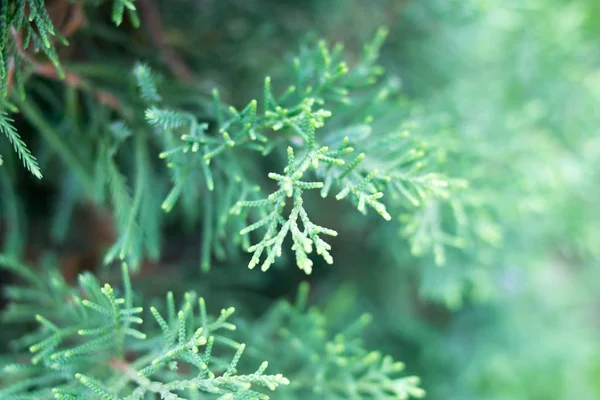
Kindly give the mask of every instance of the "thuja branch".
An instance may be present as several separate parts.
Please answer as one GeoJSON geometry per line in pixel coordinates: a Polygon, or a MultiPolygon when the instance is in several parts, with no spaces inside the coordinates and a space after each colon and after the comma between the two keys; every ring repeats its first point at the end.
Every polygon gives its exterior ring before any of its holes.
{"type": "Polygon", "coordinates": [[[172,172],[173,187],[163,202],[163,209],[169,212],[191,184],[201,178],[209,191],[215,190],[215,174],[227,176],[232,163],[239,163],[236,157],[249,157],[233,151],[244,149],[264,157],[281,147],[288,148],[288,164],[283,174],[271,173],[268,177],[278,182],[280,189],[265,199],[241,200],[232,206],[232,213],[239,214],[241,209],[259,209],[260,220],[241,230],[242,236],[263,227],[267,230],[263,240],[246,249],[254,254],[248,266],[253,269],[259,262],[263,251],[268,256],[260,269],[267,270],[282,253],[282,243],[290,232],[294,242],[292,249],[295,253],[298,266],[307,273],[311,272],[313,263],[307,256],[314,247],[327,263],[332,263],[331,248],[319,235],[336,236],[336,232],[311,222],[303,205],[303,190],[321,189],[321,196],[326,197],[330,186],[335,183],[341,190],[335,198],[339,200],[347,198],[356,203],[358,210],[364,213],[370,208],[387,220],[392,219],[381,201],[383,194],[377,186],[377,171],[364,172],[357,167],[366,155],[362,153],[353,159],[348,157],[355,151],[347,138],[332,143],[338,150],[322,145],[327,139],[325,126],[332,113],[325,107],[350,103],[350,90],[373,84],[382,70],[374,64],[386,31],[381,29],[366,47],[362,58],[352,70],[342,58],[341,45],[330,49],[323,40],[303,51],[293,62],[292,69],[296,79],[281,95],[274,95],[270,76],[265,78],[261,103],[254,99],[241,109],[224,105],[217,90],[213,91],[213,111],[215,122],[202,121],[191,112],[168,107],[159,93],[152,73],[146,65],[139,64],[134,71],[142,97],[148,105],[145,114],[148,123],[163,136],[167,146],[160,154],[172,172]],[[318,178],[325,176],[325,182],[300,180],[308,172],[310,166],[318,178]],[[293,208],[287,218],[282,215],[286,198],[293,198],[293,208]]]}
{"type": "Polygon", "coordinates": [[[274,390],[281,385],[289,385],[289,380],[280,374],[270,375],[265,374],[268,364],[264,361],[254,373],[238,374],[238,364],[247,346],[230,338],[228,333],[237,329],[229,320],[236,309],[230,307],[222,310],[218,318],[208,315],[204,299],[191,292],[184,293],[178,313],[173,293],[167,293],[166,300],[160,308],[150,307],[155,322],[146,323],[141,317],[144,308],[134,306],[134,291],[131,285],[127,264],[122,264],[123,288],[114,288],[108,284],[101,286],[91,274],[82,274],[79,279],[80,290],[70,288],[55,269],[47,271],[40,277],[28,268],[12,260],[3,258],[0,265],[18,274],[27,283],[11,289],[12,315],[18,315],[20,319],[36,319],[40,329],[24,339],[20,347],[28,347],[30,364],[13,364],[3,370],[7,373],[20,374],[24,371],[30,374],[28,379],[9,379],[9,387],[0,389],[0,398],[5,398],[8,394],[22,398],[33,398],[38,392],[31,394],[28,389],[35,384],[36,390],[47,392],[50,387],[58,399],[87,398],[91,392],[105,399],[121,399],[124,391],[134,389],[127,399],[142,399],[145,393],[159,394],[163,399],[181,399],[174,393],[182,391],[242,396],[246,398],[268,398],[259,388],[274,390]],[[224,359],[220,348],[213,354],[214,345],[232,349],[235,354],[229,359],[224,359]],[[45,316],[35,314],[41,305],[45,306],[45,316]],[[73,385],[69,377],[73,373],[80,385],[73,385]],[[134,385],[123,385],[123,378],[134,385]]]}

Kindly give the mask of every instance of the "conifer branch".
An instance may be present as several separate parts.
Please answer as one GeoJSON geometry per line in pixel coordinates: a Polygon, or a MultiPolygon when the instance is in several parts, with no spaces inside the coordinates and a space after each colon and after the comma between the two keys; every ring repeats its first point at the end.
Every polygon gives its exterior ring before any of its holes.
{"type": "MultiPolygon", "coordinates": [[[[292,381],[289,388],[293,393],[309,398],[319,397],[329,399],[382,399],[393,398],[398,399],[421,398],[425,397],[425,391],[419,387],[421,381],[415,376],[398,376],[404,369],[404,364],[376,351],[369,351],[365,349],[361,339],[361,333],[372,320],[370,314],[364,314],[340,331],[336,331],[329,323],[322,311],[314,307],[307,309],[309,285],[305,282],[300,285],[295,303],[291,304],[283,300],[274,305],[267,313],[254,330],[241,332],[248,335],[257,335],[261,339],[252,350],[253,354],[262,356],[274,348],[274,342],[287,348],[286,363],[294,368],[297,379],[292,381]]],[[[286,395],[286,388],[282,388],[282,393],[286,395]]]]}
{"type": "Polygon", "coordinates": [[[267,230],[263,239],[257,244],[250,247],[248,251],[254,253],[249,265],[250,269],[254,268],[260,261],[261,254],[266,251],[267,257],[261,267],[263,271],[267,270],[281,254],[283,241],[290,232],[294,243],[291,249],[295,250],[297,266],[309,275],[312,271],[313,262],[308,258],[314,244],[317,253],[322,256],[329,265],[334,261],[328,251],[332,248],[320,238],[319,233],[337,237],[336,231],[316,225],[310,221],[306,211],[303,206],[302,194],[304,190],[318,189],[323,186],[322,182],[308,182],[300,180],[308,168],[313,164],[312,160],[319,160],[319,154],[324,154],[325,150],[309,154],[298,165],[295,160],[293,149],[288,146],[288,165],[285,170],[286,175],[272,173],[268,176],[279,183],[280,189],[262,200],[238,202],[237,207],[267,207],[271,210],[267,217],[243,229],[239,234],[246,234],[259,228],[265,226],[267,230]],[[281,214],[286,205],[286,198],[293,198],[293,206],[286,221],[281,214]],[[299,219],[305,228],[301,231],[298,226],[299,219]]]}
{"type": "Polygon", "coordinates": [[[229,396],[268,398],[260,389],[276,390],[280,385],[288,385],[289,381],[280,374],[266,375],[267,362],[263,362],[255,373],[238,375],[237,366],[246,346],[228,338],[220,331],[233,331],[237,327],[228,320],[234,312],[233,308],[223,309],[217,319],[207,315],[204,300],[191,291],[185,294],[179,311],[176,315],[172,293],[167,295],[167,319],[157,309],[151,306],[151,311],[163,335],[149,337],[144,331],[153,332],[153,327],[139,317],[144,308],[133,306],[132,289],[126,263],[122,265],[124,290],[115,289],[109,283],[101,287],[91,275],[80,275],[80,291],[73,290],[58,276],[40,278],[27,267],[0,255],[0,267],[7,267],[23,276],[28,283],[23,288],[31,287],[40,294],[29,299],[13,298],[17,302],[28,301],[34,304],[46,304],[48,318],[35,314],[35,318],[40,325],[39,334],[26,341],[31,355],[30,364],[15,364],[6,366],[3,372],[17,376],[26,374],[28,378],[22,378],[0,390],[1,398],[24,398],[33,386],[37,395],[52,393],[58,398],[86,398],[92,393],[106,399],[140,399],[147,393],[153,393],[167,399],[180,399],[176,393],[186,390],[229,396]],[[211,353],[214,345],[224,345],[235,349],[235,354],[228,362],[211,353]],[[111,375],[130,381],[128,385],[110,386],[105,379],[111,375]],[[186,368],[177,369],[177,363],[184,363],[198,370],[193,373],[186,368]],[[177,371],[177,375],[166,379],[165,369],[177,371]],[[79,382],[79,386],[73,386],[72,376],[79,382]],[[125,361],[125,352],[134,362],[125,361]],[[132,323],[141,328],[131,328],[132,323]],[[149,346],[142,345],[147,341],[149,346]]]}
{"type": "Polygon", "coordinates": [[[0,129],[12,144],[16,153],[25,166],[33,175],[39,179],[41,179],[42,175],[38,165],[37,161],[21,138],[12,124],[13,120],[3,111],[0,111],[0,129]]]}
{"type": "MultiPolygon", "coordinates": [[[[214,176],[223,172],[218,170],[221,160],[233,153],[239,154],[243,150],[249,150],[265,156],[285,144],[294,144],[301,148],[302,159],[297,164],[290,146],[288,166],[282,175],[271,173],[268,177],[278,182],[280,189],[265,199],[239,200],[234,209],[260,209],[261,220],[241,230],[242,236],[263,226],[268,231],[262,241],[247,249],[253,253],[250,269],[257,265],[263,252],[267,254],[261,269],[266,271],[282,253],[282,245],[288,232],[292,237],[298,266],[307,273],[312,272],[312,262],[308,257],[313,245],[328,264],[334,262],[329,252],[331,246],[318,236],[322,234],[335,235],[334,231],[317,225],[310,221],[303,206],[302,191],[312,189],[321,189],[322,196],[326,196],[334,181],[343,188],[337,198],[352,197],[360,211],[364,213],[368,205],[387,220],[392,218],[379,200],[384,194],[373,185],[376,171],[364,175],[355,169],[364,157],[363,153],[348,165],[345,158],[354,151],[347,139],[343,140],[335,152],[320,143],[326,139],[317,137],[316,131],[323,128],[333,114],[323,107],[330,103],[349,103],[349,89],[372,83],[381,72],[374,64],[385,31],[380,31],[371,45],[366,47],[364,57],[355,68],[361,72],[353,72],[342,59],[341,46],[336,46],[332,51],[322,40],[312,48],[304,48],[300,57],[293,62],[296,73],[296,85],[289,86],[280,97],[273,94],[271,78],[267,76],[264,81],[262,107],[253,99],[241,110],[221,104],[218,90],[213,91],[214,112],[218,124],[211,133],[207,124],[189,112],[163,106],[151,71],[145,66],[136,67],[135,74],[142,96],[148,104],[145,115],[149,124],[160,132],[169,147],[160,154],[172,171],[173,187],[163,203],[163,209],[170,211],[194,176],[201,176],[210,192],[215,188],[214,176]],[[325,176],[324,182],[307,182],[299,179],[312,166],[317,176],[325,176]],[[281,215],[285,197],[293,198],[293,208],[287,220],[281,215]],[[303,231],[297,227],[298,221],[302,221],[303,231]],[[173,137],[182,140],[177,144],[173,143],[173,137]]],[[[207,215],[205,219],[205,233],[213,232],[207,222],[212,218],[207,215]]],[[[203,249],[208,247],[211,235],[204,235],[203,249]]],[[[202,264],[207,265],[207,253],[202,264]]]]}

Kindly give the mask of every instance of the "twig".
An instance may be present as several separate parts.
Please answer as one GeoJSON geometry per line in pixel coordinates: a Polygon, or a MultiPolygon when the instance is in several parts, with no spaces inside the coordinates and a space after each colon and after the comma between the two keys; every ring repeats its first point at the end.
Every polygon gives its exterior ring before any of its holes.
{"type": "Polygon", "coordinates": [[[169,68],[175,77],[183,81],[187,81],[192,79],[194,75],[192,71],[175,51],[166,43],[165,38],[166,37],[159,13],[155,5],[152,0],[141,0],[140,3],[141,12],[151,39],[158,48],[162,60],[169,68]]]}
{"type": "MultiPolygon", "coordinates": [[[[54,65],[48,62],[44,63],[40,63],[28,54],[23,48],[21,36],[14,27],[11,27],[11,33],[13,36],[19,56],[33,66],[33,73],[46,78],[63,81],[68,86],[92,93],[100,103],[105,105],[114,110],[126,114],[121,103],[117,97],[111,93],[102,89],[94,88],[90,83],[86,81],[78,75],[72,72],[66,71],[64,79],[62,79],[54,65]]],[[[8,69],[14,68],[14,63],[12,63],[8,69]]],[[[12,71],[9,71],[9,77],[12,76],[12,71]]]]}
{"type": "Polygon", "coordinates": [[[87,22],[85,16],[82,3],[78,3],[72,4],[64,0],[55,2],[48,8],[50,17],[57,26],[60,25],[59,31],[64,38],[67,38],[78,30],[87,22]]]}

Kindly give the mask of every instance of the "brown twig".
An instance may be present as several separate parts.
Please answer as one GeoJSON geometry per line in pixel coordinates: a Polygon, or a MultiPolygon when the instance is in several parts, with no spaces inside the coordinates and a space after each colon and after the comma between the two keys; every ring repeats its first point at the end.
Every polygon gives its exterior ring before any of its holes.
{"type": "MultiPolygon", "coordinates": [[[[92,93],[100,103],[105,105],[112,109],[123,113],[124,111],[120,101],[116,96],[109,92],[102,89],[95,88],[90,84],[78,75],[72,72],[67,71],[62,78],[59,72],[53,64],[49,62],[41,63],[27,53],[23,48],[21,34],[13,27],[11,27],[11,32],[15,41],[19,56],[33,66],[33,73],[46,78],[63,81],[68,86],[92,93]]],[[[14,62],[9,65],[9,78],[8,83],[12,85],[14,70],[14,62]]]]}
{"type": "Polygon", "coordinates": [[[165,38],[166,37],[159,13],[155,5],[152,0],[140,0],[140,6],[141,12],[150,37],[159,50],[162,61],[167,65],[175,77],[183,81],[187,81],[192,79],[194,75],[192,71],[177,53],[166,43],[165,38]]]}
{"type": "MultiPolygon", "coordinates": [[[[11,33],[15,41],[18,55],[32,65],[34,74],[40,76],[50,79],[61,80],[68,86],[88,92],[92,93],[100,103],[122,113],[124,112],[122,105],[118,98],[110,92],[95,87],[75,73],[67,71],[62,78],[59,72],[53,64],[49,62],[39,62],[24,49],[21,33],[11,26],[11,33]]],[[[68,5],[68,10],[64,7],[55,6],[55,18],[62,18],[60,31],[62,36],[67,38],[77,31],[81,27],[85,24],[86,20],[82,4],[78,3],[74,5],[68,5]]],[[[8,77],[7,84],[10,89],[14,80],[14,59],[9,61],[8,77]]]]}
{"type": "Polygon", "coordinates": [[[82,3],[78,3],[72,4],[63,0],[52,2],[48,7],[48,12],[52,21],[55,25],[60,27],[59,30],[60,34],[65,38],[67,38],[73,34],[87,23],[82,3]]]}

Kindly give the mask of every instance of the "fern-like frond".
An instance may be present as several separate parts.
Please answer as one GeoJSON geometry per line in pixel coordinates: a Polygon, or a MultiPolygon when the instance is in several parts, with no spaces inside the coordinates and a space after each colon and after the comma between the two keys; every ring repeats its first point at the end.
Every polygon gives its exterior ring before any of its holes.
{"type": "Polygon", "coordinates": [[[39,179],[41,179],[42,175],[36,159],[31,153],[24,141],[23,141],[13,125],[13,121],[5,112],[0,110],[0,129],[11,143],[20,160],[22,160],[23,164],[33,175],[39,179]]]}
{"type": "Polygon", "coordinates": [[[302,195],[304,190],[317,189],[322,188],[323,182],[307,182],[301,180],[305,172],[313,164],[312,160],[319,160],[319,155],[325,154],[325,149],[308,155],[297,165],[295,159],[293,149],[288,146],[288,165],[285,170],[285,175],[273,173],[269,174],[270,178],[278,182],[280,189],[261,200],[237,202],[239,207],[264,207],[270,210],[267,216],[255,223],[243,229],[240,234],[247,234],[261,227],[266,227],[266,234],[260,242],[250,247],[248,251],[254,253],[249,265],[250,270],[260,262],[261,254],[266,251],[266,259],[261,267],[263,271],[267,270],[282,253],[282,246],[287,234],[291,233],[293,244],[292,249],[295,253],[298,267],[307,274],[311,274],[313,262],[308,258],[314,244],[317,253],[323,257],[327,263],[331,264],[333,260],[329,253],[330,245],[320,238],[320,233],[336,237],[337,231],[319,226],[311,222],[303,205],[302,195]],[[286,205],[286,198],[291,198],[293,202],[292,208],[286,220],[282,214],[286,205]],[[303,230],[299,228],[298,222],[302,222],[303,230]]]}
{"type": "Polygon", "coordinates": [[[283,300],[273,306],[255,328],[241,333],[260,338],[255,347],[256,354],[268,354],[279,345],[283,345],[288,351],[285,358],[277,360],[282,364],[293,370],[298,379],[292,381],[289,388],[283,388],[281,392],[284,397],[290,392],[291,397],[316,398],[327,400],[350,399],[362,399],[366,400],[424,398],[425,392],[420,386],[420,379],[415,376],[402,376],[404,364],[378,352],[366,350],[362,340],[365,329],[372,319],[369,314],[364,314],[341,330],[334,329],[330,320],[331,315],[326,316],[319,308],[307,306],[309,286],[306,282],[300,285],[295,305],[283,300]]]}
{"type": "Polygon", "coordinates": [[[272,391],[290,382],[282,374],[269,375],[265,374],[268,363],[263,361],[254,373],[238,374],[238,365],[246,346],[227,337],[237,328],[229,320],[235,309],[231,308],[223,309],[218,317],[214,318],[207,313],[205,302],[193,292],[184,293],[182,305],[176,313],[174,295],[170,291],[166,297],[166,305],[163,313],[153,306],[149,309],[156,324],[147,324],[141,317],[144,308],[133,305],[135,300],[127,264],[122,264],[123,288],[119,289],[107,284],[101,286],[91,274],[80,275],[78,290],[72,289],[53,268],[46,271],[52,275],[40,278],[27,267],[10,258],[0,256],[0,266],[20,274],[28,283],[14,288],[10,293],[13,304],[45,304],[45,315],[33,314],[39,325],[39,331],[25,341],[30,353],[30,363],[11,364],[4,367],[2,379],[9,381],[0,391],[3,399],[47,398],[74,399],[99,397],[107,399],[140,399],[149,394],[177,400],[181,391],[216,394],[224,398],[268,398],[262,388],[272,391]],[[227,359],[223,358],[221,350],[213,351],[215,346],[233,349],[233,355],[227,359]],[[31,289],[38,294],[24,296],[31,289]]]}
{"type": "MultiPolygon", "coordinates": [[[[354,150],[343,137],[332,143],[338,150],[330,150],[328,145],[322,145],[328,137],[317,137],[316,131],[324,127],[333,114],[325,106],[350,103],[350,90],[371,85],[381,72],[375,62],[386,31],[380,30],[372,43],[366,47],[363,56],[353,70],[343,59],[342,47],[338,45],[331,49],[322,41],[303,47],[292,67],[295,74],[295,85],[290,85],[279,97],[274,93],[271,77],[264,79],[262,104],[253,99],[241,110],[221,103],[219,91],[213,90],[213,113],[217,122],[208,123],[189,112],[156,104],[160,98],[152,72],[146,66],[138,65],[134,71],[142,96],[148,105],[145,115],[147,121],[167,146],[160,154],[172,173],[173,187],[163,203],[163,208],[169,212],[182,194],[191,193],[190,182],[196,182],[201,176],[210,192],[215,189],[215,176],[240,176],[227,171],[240,161],[240,157],[268,156],[282,148],[288,148],[288,166],[282,175],[272,173],[268,177],[278,182],[281,189],[266,199],[240,200],[234,210],[260,208],[260,220],[241,230],[243,237],[251,231],[263,227],[268,231],[262,241],[247,249],[254,254],[249,264],[252,269],[260,262],[261,255],[266,251],[266,258],[261,268],[266,271],[282,253],[282,245],[288,233],[292,235],[293,246],[298,266],[309,274],[313,268],[308,255],[314,247],[327,263],[332,263],[329,244],[320,238],[321,234],[336,235],[334,231],[312,223],[303,205],[302,192],[309,189],[321,189],[321,195],[326,196],[333,182],[341,188],[338,200],[349,196],[363,214],[369,206],[387,220],[391,218],[380,198],[384,195],[372,184],[377,172],[364,173],[356,168],[365,156],[361,154],[353,161],[348,157],[354,150]],[[318,178],[324,176],[324,182],[308,182],[300,179],[311,166],[318,178]],[[292,211],[285,219],[282,214],[286,198],[292,199],[292,211]],[[302,156],[299,162],[294,161],[293,144],[302,156]]],[[[213,224],[205,218],[203,247],[208,247],[212,237],[213,224]]],[[[212,194],[202,198],[207,215],[211,214],[212,194]]],[[[207,265],[207,254],[201,265],[207,265]]]]}

